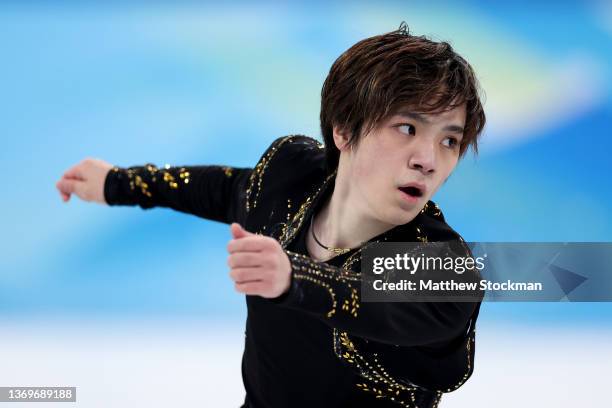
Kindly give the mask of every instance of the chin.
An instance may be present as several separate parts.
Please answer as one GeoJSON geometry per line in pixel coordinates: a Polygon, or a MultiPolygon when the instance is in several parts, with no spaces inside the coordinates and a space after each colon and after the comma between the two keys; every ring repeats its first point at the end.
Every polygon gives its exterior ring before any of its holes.
{"type": "Polygon", "coordinates": [[[400,210],[394,217],[390,217],[389,224],[398,225],[403,225],[408,223],[412,221],[420,212],[420,207],[417,211],[416,207],[415,209],[410,211],[400,210]]]}

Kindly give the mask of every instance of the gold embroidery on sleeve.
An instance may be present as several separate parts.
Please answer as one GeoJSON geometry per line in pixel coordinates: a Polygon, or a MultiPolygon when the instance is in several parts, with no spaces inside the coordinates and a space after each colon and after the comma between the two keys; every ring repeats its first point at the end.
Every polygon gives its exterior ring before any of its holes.
{"type": "Polygon", "coordinates": [[[189,178],[190,174],[183,166],[180,170],[179,174],[179,178],[183,180],[184,184],[188,184],[189,182],[189,178]]]}
{"type": "Polygon", "coordinates": [[[232,176],[233,172],[233,168],[228,166],[224,166],[223,168],[225,176],[229,178],[230,177],[232,176]]]}

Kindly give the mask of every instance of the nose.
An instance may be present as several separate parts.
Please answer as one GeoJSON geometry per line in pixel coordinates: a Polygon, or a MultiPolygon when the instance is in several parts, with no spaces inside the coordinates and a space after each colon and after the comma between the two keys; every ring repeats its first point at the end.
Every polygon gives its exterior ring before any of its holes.
{"type": "Polygon", "coordinates": [[[414,148],[412,151],[412,155],[409,160],[408,164],[411,169],[420,171],[425,175],[434,173],[436,164],[436,157],[434,143],[426,138],[421,138],[421,140],[412,139],[414,148]]]}

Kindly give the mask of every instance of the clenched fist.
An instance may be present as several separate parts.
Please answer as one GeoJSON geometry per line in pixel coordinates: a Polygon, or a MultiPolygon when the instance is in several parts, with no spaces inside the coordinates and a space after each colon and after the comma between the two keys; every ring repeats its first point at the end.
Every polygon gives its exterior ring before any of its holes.
{"type": "Polygon", "coordinates": [[[105,204],[104,195],[104,183],[107,175],[113,165],[102,160],[91,158],[86,158],[66,171],[56,185],[64,202],[68,201],[73,193],[83,200],[105,204]]]}
{"type": "Polygon", "coordinates": [[[280,296],[288,290],[291,282],[291,267],[290,260],[278,241],[271,237],[259,235],[246,231],[237,223],[231,223],[230,228],[232,237],[227,246],[229,254],[227,263],[230,268],[229,275],[235,283],[235,289],[239,292],[250,295],[257,295],[267,298],[274,298],[280,296]]]}

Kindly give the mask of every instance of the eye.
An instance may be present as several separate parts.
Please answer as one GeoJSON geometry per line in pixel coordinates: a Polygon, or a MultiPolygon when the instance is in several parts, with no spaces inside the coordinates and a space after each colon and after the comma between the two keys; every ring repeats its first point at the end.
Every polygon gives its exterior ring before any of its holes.
{"type": "Polygon", "coordinates": [[[459,142],[457,138],[453,137],[448,137],[444,140],[443,145],[445,146],[453,149],[457,147],[459,144],[459,142]],[[448,143],[445,142],[449,141],[448,142],[448,143]]]}
{"type": "Polygon", "coordinates": [[[403,124],[396,125],[398,129],[400,129],[401,132],[405,134],[415,135],[416,133],[416,129],[412,124],[406,123],[401,123],[403,124]]]}

